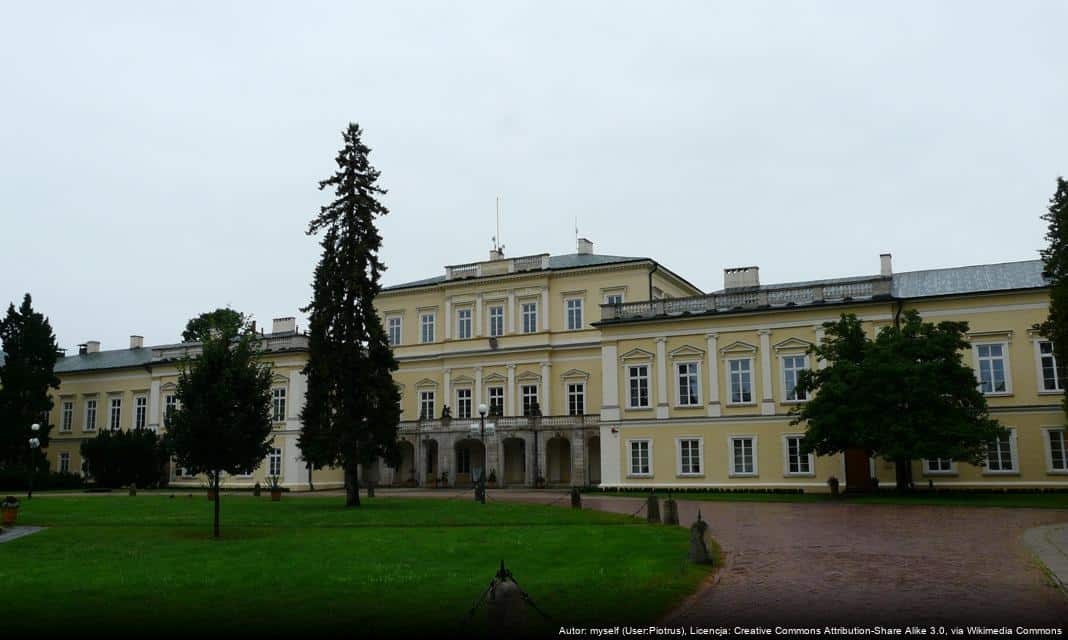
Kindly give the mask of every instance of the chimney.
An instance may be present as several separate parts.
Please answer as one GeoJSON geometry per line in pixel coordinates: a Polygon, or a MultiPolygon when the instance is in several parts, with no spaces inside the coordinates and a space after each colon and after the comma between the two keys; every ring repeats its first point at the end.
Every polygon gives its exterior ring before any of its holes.
{"type": "Polygon", "coordinates": [[[255,320],[251,320],[251,334],[255,334],[257,330],[257,324],[255,320]]]}
{"type": "Polygon", "coordinates": [[[273,326],[272,333],[295,333],[296,329],[296,324],[295,317],[273,318],[273,326]]]}
{"type": "Polygon", "coordinates": [[[577,243],[576,250],[579,255],[593,255],[593,243],[589,239],[583,238],[578,238],[577,243]]]}
{"type": "Polygon", "coordinates": [[[880,275],[884,277],[888,277],[892,276],[892,257],[890,253],[880,254],[880,275]]]}
{"type": "Polygon", "coordinates": [[[138,349],[143,348],[143,337],[136,335],[130,335],[130,349],[138,349]]]}
{"type": "Polygon", "coordinates": [[[748,267],[724,268],[724,289],[750,288],[759,287],[759,267],[755,266],[748,267]]]}
{"type": "Polygon", "coordinates": [[[87,341],[84,346],[85,348],[85,353],[88,354],[99,353],[101,344],[99,341],[87,341]]]}
{"type": "Polygon", "coordinates": [[[504,259],[503,247],[495,247],[489,251],[489,261],[496,261],[504,259]]]}

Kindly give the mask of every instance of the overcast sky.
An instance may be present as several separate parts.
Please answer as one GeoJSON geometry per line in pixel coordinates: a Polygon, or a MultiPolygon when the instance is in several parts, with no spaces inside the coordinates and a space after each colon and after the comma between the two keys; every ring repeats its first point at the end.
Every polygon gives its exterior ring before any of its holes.
{"type": "Polygon", "coordinates": [[[895,271],[1035,258],[1043,239],[1042,215],[1059,175],[1068,174],[1068,2],[751,2],[729,2],[239,3],[7,3],[0,27],[0,301],[17,301],[29,290],[66,348],[97,338],[105,348],[125,348],[128,334],[142,334],[150,345],[175,341],[189,316],[227,304],[266,323],[306,305],[319,245],[303,231],[326,197],[316,184],[331,173],[342,130],[350,120],[362,125],[392,213],[380,222],[388,284],[437,275],[444,265],[484,259],[492,243],[496,195],[503,196],[503,240],[508,255],[574,252],[575,221],[598,253],[653,257],[707,291],[721,286],[723,267],[759,264],[763,282],[877,273],[879,252],[893,252],[895,271]]]}

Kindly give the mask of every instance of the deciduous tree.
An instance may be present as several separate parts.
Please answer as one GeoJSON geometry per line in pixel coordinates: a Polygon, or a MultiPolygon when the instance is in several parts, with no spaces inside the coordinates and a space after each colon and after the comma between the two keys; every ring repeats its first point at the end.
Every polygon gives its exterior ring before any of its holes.
{"type": "Polygon", "coordinates": [[[220,332],[239,333],[249,320],[244,314],[227,307],[203,313],[189,320],[182,334],[182,341],[187,342],[201,342],[210,336],[213,330],[220,332]]]}

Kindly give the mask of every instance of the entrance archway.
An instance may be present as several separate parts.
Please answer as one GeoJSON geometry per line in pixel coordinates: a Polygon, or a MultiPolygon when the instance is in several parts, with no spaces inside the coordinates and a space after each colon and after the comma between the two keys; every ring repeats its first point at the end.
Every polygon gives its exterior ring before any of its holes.
{"type": "Polygon", "coordinates": [[[526,442],[521,438],[505,438],[503,442],[503,480],[506,485],[523,485],[526,481],[526,442]]]}
{"type": "Polygon", "coordinates": [[[480,440],[464,439],[455,444],[455,486],[471,486],[478,473],[485,468],[485,448],[480,440]]]}
{"type": "Polygon", "coordinates": [[[601,462],[600,441],[599,436],[593,436],[587,442],[587,458],[588,480],[589,484],[593,486],[598,486],[601,482],[601,462]]]}
{"type": "Polygon", "coordinates": [[[440,474],[438,466],[438,444],[436,440],[432,439],[422,440],[422,451],[425,473],[423,480],[424,486],[436,486],[436,481],[440,474]]]}
{"type": "Polygon", "coordinates": [[[396,470],[393,483],[396,486],[415,486],[416,482],[415,449],[409,441],[402,441],[399,443],[400,455],[400,462],[396,470]]]}
{"type": "Polygon", "coordinates": [[[546,443],[546,464],[547,468],[546,479],[549,484],[569,484],[571,480],[571,448],[570,443],[566,438],[554,437],[546,443]]]}

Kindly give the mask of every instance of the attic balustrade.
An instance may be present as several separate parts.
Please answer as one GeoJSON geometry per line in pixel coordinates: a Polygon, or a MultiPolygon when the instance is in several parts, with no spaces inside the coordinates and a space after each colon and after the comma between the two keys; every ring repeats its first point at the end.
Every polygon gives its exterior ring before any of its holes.
{"type": "Polygon", "coordinates": [[[447,280],[454,280],[528,271],[545,270],[549,268],[550,255],[546,253],[485,262],[479,262],[445,266],[447,280]]]}
{"type": "MultiPolygon", "coordinates": [[[[260,349],[266,352],[308,348],[308,336],[297,334],[278,336],[264,336],[258,339],[260,349]]],[[[177,360],[186,357],[199,356],[202,351],[200,343],[190,343],[178,345],[158,347],[152,349],[152,361],[161,361],[177,360]]]]}
{"type": "MultiPolygon", "coordinates": [[[[600,416],[596,414],[570,415],[530,417],[525,416],[487,417],[486,421],[494,423],[497,430],[528,431],[532,428],[544,429],[584,427],[596,427],[600,425],[600,416]]],[[[444,431],[467,431],[471,422],[477,422],[478,418],[452,418],[446,422],[439,419],[411,420],[401,421],[399,426],[402,433],[444,431]]]]}
{"type": "Polygon", "coordinates": [[[889,296],[891,280],[885,276],[840,283],[730,291],[702,296],[602,305],[602,321],[623,321],[636,319],[712,313],[751,309],[792,307],[822,303],[870,300],[889,296]]]}

